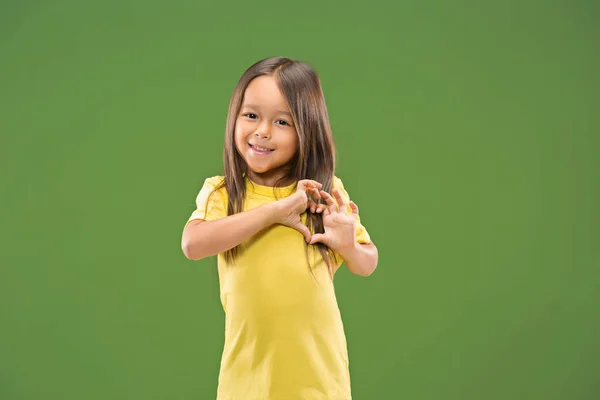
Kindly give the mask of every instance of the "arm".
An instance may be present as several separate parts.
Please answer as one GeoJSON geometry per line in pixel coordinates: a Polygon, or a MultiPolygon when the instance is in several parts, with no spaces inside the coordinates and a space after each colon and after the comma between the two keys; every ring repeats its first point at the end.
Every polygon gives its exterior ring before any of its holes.
{"type": "Polygon", "coordinates": [[[211,221],[195,220],[189,222],[185,227],[182,238],[182,249],[185,256],[191,260],[197,260],[224,252],[231,249],[262,230],[274,224],[279,218],[278,213],[280,208],[276,201],[238,214],[231,215],[221,219],[211,221]]]}
{"type": "Polygon", "coordinates": [[[211,221],[193,220],[186,225],[182,237],[182,249],[184,254],[188,259],[197,260],[228,251],[262,230],[274,224],[281,224],[297,230],[304,236],[306,241],[310,241],[311,235],[309,230],[301,221],[300,215],[307,209],[308,201],[307,191],[317,190],[322,184],[309,180],[300,180],[298,185],[296,193],[284,199],[265,204],[253,209],[211,221]]]}
{"type": "Polygon", "coordinates": [[[373,242],[366,244],[361,244],[356,241],[355,246],[339,253],[349,270],[354,274],[365,277],[370,276],[376,268],[378,263],[378,252],[377,248],[373,242]]]}

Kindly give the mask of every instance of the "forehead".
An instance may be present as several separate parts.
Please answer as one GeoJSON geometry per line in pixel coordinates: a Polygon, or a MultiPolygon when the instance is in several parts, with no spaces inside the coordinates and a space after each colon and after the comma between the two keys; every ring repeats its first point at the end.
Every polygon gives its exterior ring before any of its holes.
{"type": "Polygon", "coordinates": [[[244,94],[244,100],[243,104],[246,106],[252,105],[256,107],[265,108],[280,108],[285,110],[289,109],[287,103],[280,90],[274,77],[270,76],[260,76],[251,81],[244,94]]]}

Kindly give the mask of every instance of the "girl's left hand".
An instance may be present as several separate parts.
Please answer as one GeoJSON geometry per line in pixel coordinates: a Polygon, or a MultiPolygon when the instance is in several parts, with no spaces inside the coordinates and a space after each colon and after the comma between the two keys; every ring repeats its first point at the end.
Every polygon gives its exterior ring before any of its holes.
{"type": "Polygon", "coordinates": [[[319,204],[314,212],[322,212],[323,216],[324,233],[313,234],[309,243],[313,244],[320,242],[326,245],[339,254],[354,247],[356,243],[356,222],[358,214],[358,206],[352,201],[348,202],[352,212],[348,215],[347,211],[348,205],[337,188],[332,191],[335,199],[325,191],[320,191],[321,197],[326,201],[325,205],[319,204]]]}

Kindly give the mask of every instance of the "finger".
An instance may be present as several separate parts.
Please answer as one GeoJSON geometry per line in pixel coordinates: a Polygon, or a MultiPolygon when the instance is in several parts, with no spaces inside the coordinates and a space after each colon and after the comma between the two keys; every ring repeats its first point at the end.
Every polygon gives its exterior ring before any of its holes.
{"type": "Polygon", "coordinates": [[[321,188],[322,186],[323,185],[318,182],[313,180],[300,180],[297,185],[298,190],[302,190],[305,191],[309,188],[321,188]]]}
{"type": "Polygon", "coordinates": [[[345,214],[347,213],[347,205],[345,200],[341,194],[341,192],[339,189],[335,189],[334,188],[333,193],[338,204],[340,212],[341,212],[345,214]]]}
{"type": "Polygon", "coordinates": [[[316,211],[318,213],[320,213],[327,209],[326,205],[324,204],[318,204],[316,211]]]}
{"type": "Polygon", "coordinates": [[[311,235],[312,237],[310,230],[306,226],[301,223],[299,223],[295,225],[295,229],[297,230],[304,236],[305,240],[307,243],[311,241],[311,235]]]}
{"type": "Polygon", "coordinates": [[[330,212],[333,213],[338,211],[336,202],[335,201],[327,192],[323,191],[320,191],[321,195],[324,200],[325,200],[327,205],[330,212]]]}
{"type": "Polygon", "coordinates": [[[321,194],[320,196],[319,189],[317,188],[313,188],[311,192],[311,193],[315,198],[317,201],[321,199],[321,194]]]}
{"type": "Polygon", "coordinates": [[[309,242],[309,244],[314,244],[318,242],[328,245],[328,238],[325,234],[319,233],[313,235],[309,242]]]}
{"type": "Polygon", "coordinates": [[[349,205],[351,209],[353,215],[358,215],[358,206],[352,201],[350,201],[349,205]]]}
{"type": "Polygon", "coordinates": [[[309,194],[313,198],[309,197],[309,206],[311,210],[312,213],[316,212],[318,206],[320,201],[321,197],[319,193],[319,189],[315,188],[311,188],[307,194],[309,194]]]}

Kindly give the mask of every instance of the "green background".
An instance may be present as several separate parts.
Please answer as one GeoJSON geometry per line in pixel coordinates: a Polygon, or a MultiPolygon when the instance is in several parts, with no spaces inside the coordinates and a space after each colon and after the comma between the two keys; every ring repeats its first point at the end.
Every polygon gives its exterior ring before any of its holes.
{"type": "Polygon", "coordinates": [[[338,170],[381,254],[378,270],[367,279],[342,270],[335,281],[348,338],[354,400],[386,399],[596,399],[600,397],[600,145],[599,134],[600,86],[600,7],[593,1],[448,2],[444,1],[306,2],[95,1],[58,0],[50,2],[4,0],[0,6],[0,169],[1,173],[0,400],[51,399],[214,399],[224,324],[214,260],[187,261],[180,250],[181,233],[204,178],[221,173],[223,136],[228,101],[237,79],[250,64],[267,56],[282,55],[310,62],[321,75],[339,153],[338,170]]]}

